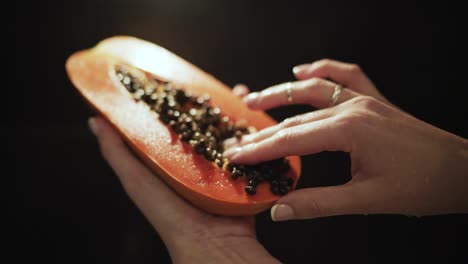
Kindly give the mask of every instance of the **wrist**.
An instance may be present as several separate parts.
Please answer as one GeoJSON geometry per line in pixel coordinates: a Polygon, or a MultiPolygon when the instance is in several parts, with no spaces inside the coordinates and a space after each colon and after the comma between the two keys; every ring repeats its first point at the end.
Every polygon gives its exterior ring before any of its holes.
{"type": "Polygon", "coordinates": [[[182,237],[177,239],[174,239],[166,244],[173,263],[279,263],[276,259],[271,256],[266,250],[254,237],[248,236],[233,236],[213,238],[208,238],[200,236],[191,238],[182,237]]]}
{"type": "Polygon", "coordinates": [[[438,152],[434,151],[436,157],[432,163],[436,166],[429,166],[429,170],[422,174],[421,188],[418,192],[422,194],[418,200],[420,211],[416,215],[456,214],[463,213],[468,213],[468,195],[466,191],[466,186],[468,186],[468,140],[462,139],[458,137],[454,137],[455,140],[449,141],[443,141],[445,148],[440,147],[438,152]]]}

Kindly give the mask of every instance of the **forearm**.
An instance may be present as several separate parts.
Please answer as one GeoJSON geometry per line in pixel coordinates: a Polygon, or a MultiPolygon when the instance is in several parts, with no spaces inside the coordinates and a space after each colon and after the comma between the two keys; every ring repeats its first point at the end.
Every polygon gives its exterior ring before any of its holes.
{"type": "Polygon", "coordinates": [[[440,185],[441,189],[441,193],[440,198],[442,213],[468,213],[468,194],[466,189],[468,185],[468,140],[463,139],[458,150],[453,151],[447,154],[446,159],[446,164],[442,172],[442,177],[440,185]]]}
{"type": "Polygon", "coordinates": [[[182,238],[166,244],[168,248],[173,263],[280,263],[279,261],[272,257],[260,243],[252,237],[240,236],[236,237],[211,239],[210,240],[194,238],[189,240],[182,238]]]}

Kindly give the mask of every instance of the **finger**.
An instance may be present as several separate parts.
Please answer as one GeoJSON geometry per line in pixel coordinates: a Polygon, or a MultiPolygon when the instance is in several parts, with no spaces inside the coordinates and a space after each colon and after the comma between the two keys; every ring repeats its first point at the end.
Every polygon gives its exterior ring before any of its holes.
{"type": "Polygon", "coordinates": [[[375,89],[375,87],[372,83],[362,71],[358,65],[327,59],[323,59],[310,64],[305,64],[294,67],[293,71],[296,77],[301,80],[312,78],[329,78],[343,85],[362,93],[369,90],[371,88],[375,89]]]}
{"type": "MultiPolygon", "coordinates": [[[[245,97],[244,98],[244,102],[252,109],[261,110],[265,110],[285,105],[294,104],[309,104],[319,108],[324,108],[329,106],[331,97],[337,84],[326,80],[316,78],[300,81],[288,83],[284,83],[270,87],[260,92],[252,93],[245,97]],[[288,89],[291,89],[290,97],[288,97],[288,89]]],[[[344,87],[338,99],[337,104],[357,96],[359,94],[344,87]]]]}
{"type": "Polygon", "coordinates": [[[338,215],[357,214],[370,213],[368,203],[373,200],[367,194],[366,190],[361,190],[359,184],[348,184],[336,186],[311,188],[296,190],[279,199],[271,209],[271,216],[274,221],[280,221],[296,219],[306,219],[338,215]]]}
{"type": "Polygon", "coordinates": [[[233,88],[232,92],[236,95],[242,98],[243,97],[244,97],[250,92],[247,86],[243,84],[236,84],[233,88]]]}
{"type": "Polygon", "coordinates": [[[232,162],[244,164],[253,164],[292,155],[304,155],[316,153],[324,151],[335,151],[340,150],[349,152],[351,143],[346,141],[344,136],[342,130],[335,128],[335,118],[329,118],[280,130],[272,136],[261,141],[236,148],[231,148],[224,152],[224,156],[230,159],[232,162]]]}
{"type": "Polygon", "coordinates": [[[299,125],[304,124],[323,119],[330,117],[335,112],[333,108],[327,108],[318,110],[304,114],[298,115],[294,117],[286,119],[280,123],[266,128],[259,131],[251,134],[243,135],[240,141],[237,137],[230,138],[224,141],[224,145],[225,149],[243,146],[249,144],[258,142],[272,136],[281,130],[287,128],[299,125]]]}
{"type": "Polygon", "coordinates": [[[159,230],[164,230],[164,228],[171,226],[168,215],[176,218],[180,212],[192,209],[181,199],[163,182],[136,158],[129,150],[118,133],[109,123],[102,118],[90,118],[89,123],[91,129],[96,136],[98,140],[102,155],[115,172],[129,196],[155,227],[159,230]]]}
{"type": "Polygon", "coordinates": [[[355,64],[348,63],[327,59],[323,59],[310,64],[304,64],[294,67],[293,71],[295,75],[299,80],[303,80],[313,78],[319,78],[330,79],[347,87],[350,89],[365,95],[373,96],[377,99],[387,101],[378,91],[374,84],[372,82],[365,74],[359,66],[355,64]]]}

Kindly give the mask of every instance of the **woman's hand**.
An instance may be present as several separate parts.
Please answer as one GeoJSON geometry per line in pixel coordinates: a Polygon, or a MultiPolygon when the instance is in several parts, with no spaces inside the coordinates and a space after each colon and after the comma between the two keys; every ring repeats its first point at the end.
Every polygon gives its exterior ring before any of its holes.
{"type": "Polygon", "coordinates": [[[439,129],[400,111],[381,95],[358,66],[330,60],[324,60],[310,64],[305,64],[293,69],[299,81],[274,86],[257,93],[252,93],[244,98],[250,108],[263,110],[292,103],[309,104],[322,109],[287,119],[276,125],[246,136],[239,142],[235,139],[229,139],[224,143],[229,148],[224,154],[236,163],[253,163],[293,155],[304,155],[327,151],[344,151],[350,153],[352,164],[352,181],[340,186],[300,189],[281,198],[271,210],[272,218],[276,220],[300,219],[347,214],[393,213],[419,216],[423,215],[468,212],[468,140],[439,129]],[[337,84],[324,78],[331,79],[345,86],[341,93],[335,106],[329,106],[330,100],[337,84]],[[291,90],[289,99],[287,88],[291,90]]]}
{"type": "MultiPolygon", "coordinates": [[[[125,190],[129,196],[157,231],[166,245],[174,263],[268,263],[277,262],[256,240],[253,217],[221,217],[208,214],[196,208],[181,198],[136,158],[128,149],[116,131],[103,118],[97,117],[89,119],[89,124],[93,133],[97,136],[102,154],[118,176],[125,190]]],[[[236,89],[235,92],[242,91],[242,87],[236,89]]]]}

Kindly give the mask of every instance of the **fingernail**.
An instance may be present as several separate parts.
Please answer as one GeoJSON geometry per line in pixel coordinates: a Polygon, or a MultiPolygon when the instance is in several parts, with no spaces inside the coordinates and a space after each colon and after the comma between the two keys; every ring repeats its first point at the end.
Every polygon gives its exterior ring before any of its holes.
{"type": "Polygon", "coordinates": [[[240,147],[235,147],[237,148],[231,148],[227,150],[223,153],[224,156],[230,159],[231,159],[242,150],[241,149],[240,147]]]}
{"type": "Polygon", "coordinates": [[[271,217],[273,221],[280,221],[289,220],[294,218],[294,213],[293,209],[289,205],[283,204],[276,204],[278,205],[274,205],[271,209],[271,217]]]}
{"type": "Polygon", "coordinates": [[[296,74],[300,73],[302,71],[307,68],[308,64],[301,64],[303,65],[298,65],[293,68],[293,73],[296,74]]]}
{"type": "Polygon", "coordinates": [[[226,150],[238,144],[236,143],[239,143],[239,140],[237,138],[233,137],[234,138],[229,138],[224,141],[223,143],[224,147],[226,150]]]}
{"type": "Polygon", "coordinates": [[[96,118],[92,117],[88,119],[88,124],[93,134],[97,136],[98,132],[99,132],[99,128],[98,124],[96,120],[96,118]]]}
{"type": "Polygon", "coordinates": [[[250,104],[254,103],[259,96],[259,93],[258,92],[254,92],[249,94],[243,98],[244,102],[245,103],[249,105],[250,104]]]}

